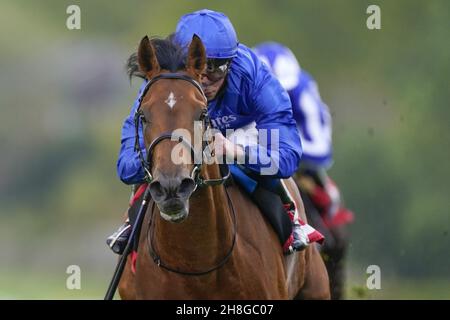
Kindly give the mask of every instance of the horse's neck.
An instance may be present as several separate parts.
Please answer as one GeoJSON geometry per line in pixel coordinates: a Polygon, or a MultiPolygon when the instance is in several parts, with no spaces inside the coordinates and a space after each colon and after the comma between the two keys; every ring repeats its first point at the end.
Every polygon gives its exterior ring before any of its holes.
{"type": "MultiPolygon", "coordinates": [[[[225,256],[232,244],[233,228],[230,207],[224,186],[220,185],[216,186],[204,187],[196,190],[189,201],[190,208],[188,217],[184,222],[176,224],[164,221],[158,216],[155,227],[156,246],[161,252],[161,259],[166,257],[171,260],[179,266],[184,262],[189,262],[188,267],[194,265],[200,268],[203,266],[210,266],[225,256]]],[[[215,179],[220,177],[219,167],[215,164],[204,168],[202,174],[205,179],[215,179]]]]}

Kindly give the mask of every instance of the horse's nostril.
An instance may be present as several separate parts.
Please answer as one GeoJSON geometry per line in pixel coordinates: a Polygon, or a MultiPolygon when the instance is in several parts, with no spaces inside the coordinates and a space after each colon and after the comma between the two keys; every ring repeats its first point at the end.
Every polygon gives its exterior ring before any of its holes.
{"type": "Polygon", "coordinates": [[[165,194],[164,189],[159,181],[152,181],[150,185],[150,193],[153,199],[153,200],[157,201],[162,200],[165,196],[165,194]]]}
{"type": "Polygon", "coordinates": [[[193,179],[186,177],[188,178],[183,178],[180,183],[180,178],[164,179],[160,181],[155,179],[150,185],[150,192],[153,199],[157,202],[166,201],[164,200],[175,198],[187,199],[195,189],[195,183],[193,179]]]}
{"type": "Polygon", "coordinates": [[[178,193],[181,198],[185,198],[189,197],[192,192],[194,191],[195,187],[195,183],[193,179],[191,178],[184,178],[181,183],[178,189],[178,193]]]}

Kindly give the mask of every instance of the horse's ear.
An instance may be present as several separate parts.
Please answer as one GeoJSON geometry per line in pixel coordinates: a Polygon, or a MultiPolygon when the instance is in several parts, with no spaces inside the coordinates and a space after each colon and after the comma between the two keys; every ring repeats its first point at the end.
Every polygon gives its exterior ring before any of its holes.
{"type": "Polygon", "coordinates": [[[148,79],[160,71],[160,66],[156,56],[155,48],[147,36],[145,36],[141,41],[138,50],[138,61],[139,67],[141,72],[145,74],[148,79]]]}
{"type": "Polygon", "coordinates": [[[204,70],[206,66],[206,51],[202,41],[196,34],[194,34],[188,50],[187,71],[199,78],[199,76],[204,70]]]}

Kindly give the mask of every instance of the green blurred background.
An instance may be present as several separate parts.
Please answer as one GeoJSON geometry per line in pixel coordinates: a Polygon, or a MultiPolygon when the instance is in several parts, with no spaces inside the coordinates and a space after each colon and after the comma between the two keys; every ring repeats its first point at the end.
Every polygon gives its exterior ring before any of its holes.
{"type": "Polygon", "coordinates": [[[281,42],[292,48],[302,66],[316,78],[323,98],[333,112],[335,164],[330,173],[341,187],[347,206],[356,213],[356,221],[351,227],[352,238],[349,252],[347,297],[358,299],[450,299],[450,220],[449,216],[450,138],[450,2],[445,0],[415,1],[194,1],[48,1],[2,0],[0,6],[0,230],[0,299],[102,299],[115,266],[116,256],[105,246],[105,238],[120,224],[131,190],[117,179],[115,168],[123,120],[128,114],[139,85],[138,79],[130,83],[124,71],[125,61],[144,34],[165,36],[174,31],[177,20],[182,14],[206,7],[224,12],[230,17],[242,43],[252,46],[262,41],[273,40],[281,42]],[[81,30],[68,30],[66,7],[75,3],[81,7],[81,30]],[[366,9],[372,3],[381,7],[381,30],[368,30],[366,9]],[[368,290],[366,269],[370,264],[381,267],[381,290],[368,290]],[[66,267],[77,264],[81,269],[81,290],[68,290],[66,267]]]}

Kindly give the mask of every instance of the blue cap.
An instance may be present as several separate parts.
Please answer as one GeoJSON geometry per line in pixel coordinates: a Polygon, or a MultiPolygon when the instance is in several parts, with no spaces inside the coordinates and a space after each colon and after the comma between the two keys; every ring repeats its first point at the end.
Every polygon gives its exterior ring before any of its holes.
{"type": "Polygon", "coordinates": [[[237,55],[238,41],[235,31],[230,21],[226,15],[222,13],[206,9],[187,14],[181,17],[177,25],[175,39],[182,47],[188,47],[194,34],[198,35],[205,46],[207,58],[232,58],[237,55]]]}
{"type": "Polygon", "coordinates": [[[273,42],[266,42],[260,44],[253,48],[254,51],[257,55],[269,68],[275,75],[286,90],[289,91],[296,87],[299,82],[299,76],[301,72],[300,66],[295,56],[289,48],[279,43],[273,42]]]}

